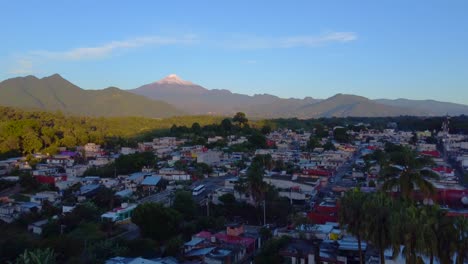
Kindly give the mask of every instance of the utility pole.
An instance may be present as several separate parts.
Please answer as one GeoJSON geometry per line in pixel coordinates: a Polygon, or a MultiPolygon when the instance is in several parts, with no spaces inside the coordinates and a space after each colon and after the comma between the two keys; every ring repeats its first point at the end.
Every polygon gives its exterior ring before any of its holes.
{"type": "Polygon", "coordinates": [[[292,205],[293,204],[292,199],[292,187],[290,187],[290,197],[289,195],[290,199],[290,205],[292,205]]]}
{"type": "Polygon", "coordinates": [[[206,198],[207,213],[207,217],[209,217],[210,213],[209,211],[210,195],[207,195],[206,198]]]}
{"type": "Polygon", "coordinates": [[[263,212],[264,224],[265,227],[266,225],[266,198],[263,202],[263,210],[264,208],[263,212]]]}

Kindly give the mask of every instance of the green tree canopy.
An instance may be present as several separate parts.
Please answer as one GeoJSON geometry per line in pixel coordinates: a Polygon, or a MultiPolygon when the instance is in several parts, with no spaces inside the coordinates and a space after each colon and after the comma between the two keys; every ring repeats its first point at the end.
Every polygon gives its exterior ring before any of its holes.
{"type": "Polygon", "coordinates": [[[197,205],[193,198],[192,194],[190,192],[186,191],[178,191],[175,195],[172,207],[174,209],[178,212],[186,219],[192,219],[195,217],[197,210],[197,205]]]}
{"type": "Polygon", "coordinates": [[[179,212],[171,208],[165,208],[162,204],[154,203],[145,203],[139,205],[133,212],[132,218],[132,222],[136,224],[140,229],[143,235],[147,237],[151,238],[157,241],[165,241],[178,234],[179,230],[179,225],[182,218],[179,212]]]}

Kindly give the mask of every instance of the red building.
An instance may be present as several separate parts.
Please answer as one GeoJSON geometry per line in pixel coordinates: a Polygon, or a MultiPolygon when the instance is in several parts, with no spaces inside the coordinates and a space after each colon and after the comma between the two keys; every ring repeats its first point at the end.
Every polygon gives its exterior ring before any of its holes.
{"type": "Polygon", "coordinates": [[[315,223],[318,224],[324,224],[327,222],[337,222],[338,220],[338,206],[336,203],[330,202],[323,202],[319,204],[314,206],[313,210],[307,214],[307,217],[315,223]]]}
{"type": "Polygon", "coordinates": [[[316,168],[318,169],[307,169],[303,170],[303,174],[313,176],[321,176],[328,177],[332,176],[332,172],[329,171],[324,169],[320,169],[316,168]]]}

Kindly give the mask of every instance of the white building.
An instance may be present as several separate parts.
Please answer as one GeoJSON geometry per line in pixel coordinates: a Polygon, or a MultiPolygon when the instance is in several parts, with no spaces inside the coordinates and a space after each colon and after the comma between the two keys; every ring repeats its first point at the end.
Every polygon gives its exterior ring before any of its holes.
{"type": "Polygon", "coordinates": [[[197,163],[205,163],[209,165],[212,165],[220,162],[222,153],[217,151],[213,151],[209,150],[211,151],[202,152],[197,154],[197,163]]]}

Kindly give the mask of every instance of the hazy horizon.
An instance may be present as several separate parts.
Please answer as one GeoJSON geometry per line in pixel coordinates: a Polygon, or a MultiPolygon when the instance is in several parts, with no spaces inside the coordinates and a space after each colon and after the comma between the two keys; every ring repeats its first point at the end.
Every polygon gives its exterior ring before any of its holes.
{"type": "Polygon", "coordinates": [[[324,99],[339,93],[359,95],[372,99],[395,99],[400,98],[420,100],[430,99],[439,101],[468,104],[468,53],[465,49],[468,45],[468,19],[465,15],[468,5],[465,1],[440,2],[436,1],[395,1],[384,3],[362,1],[358,4],[335,1],[315,2],[304,1],[287,4],[242,1],[233,3],[223,3],[179,1],[168,3],[143,2],[137,5],[126,3],[80,1],[75,3],[52,1],[45,3],[20,2],[6,2],[3,7],[4,13],[0,20],[4,25],[15,24],[2,29],[7,41],[0,43],[0,79],[29,75],[41,77],[58,73],[71,82],[85,89],[101,89],[112,86],[128,90],[156,81],[172,73],[208,89],[225,89],[242,94],[270,94],[285,98],[299,98],[310,97],[324,99]]]}

